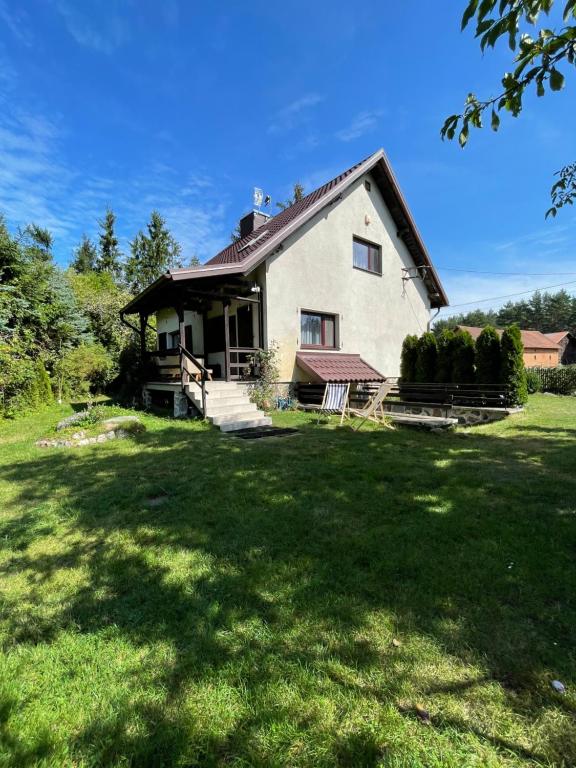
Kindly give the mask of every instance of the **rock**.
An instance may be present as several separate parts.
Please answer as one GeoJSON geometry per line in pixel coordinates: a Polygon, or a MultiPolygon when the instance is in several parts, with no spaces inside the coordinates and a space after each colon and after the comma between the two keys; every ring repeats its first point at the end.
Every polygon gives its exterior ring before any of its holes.
{"type": "Polygon", "coordinates": [[[561,694],[563,694],[567,691],[565,686],[561,681],[557,680],[552,680],[551,683],[552,688],[557,692],[561,694]]]}
{"type": "Polygon", "coordinates": [[[427,725],[431,725],[431,720],[430,713],[424,708],[417,704],[415,708],[416,713],[421,722],[427,725]]]}
{"type": "Polygon", "coordinates": [[[392,641],[392,643],[393,647],[398,648],[401,646],[401,642],[397,639],[395,637],[392,641]]]}
{"type": "Polygon", "coordinates": [[[86,433],[82,430],[80,431],[71,435],[72,439],[76,440],[80,440],[84,438],[86,433]]]}
{"type": "Polygon", "coordinates": [[[119,416],[108,419],[102,422],[102,426],[105,431],[114,431],[120,428],[128,432],[134,433],[146,430],[144,426],[138,417],[129,415],[127,416],[119,416]]]}

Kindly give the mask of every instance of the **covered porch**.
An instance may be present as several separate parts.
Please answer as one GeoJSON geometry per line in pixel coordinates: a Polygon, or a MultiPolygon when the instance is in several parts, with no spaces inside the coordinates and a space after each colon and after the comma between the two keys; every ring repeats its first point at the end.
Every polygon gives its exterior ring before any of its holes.
{"type": "Polygon", "coordinates": [[[121,320],[138,334],[144,373],[143,384],[153,385],[156,390],[165,386],[167,391],[174,391],[174,385],[180,385],[183,390],[187,383],[195,383],[203,389],[203,382],[211,380],[236,381],[249,380],[257,375],[251,360],[263,344],[262,286],[253,280],[234,275],[204,276],[201,267],[196,270],[175,271],[164,275],[125,307],[121,313],[121,320]]]}

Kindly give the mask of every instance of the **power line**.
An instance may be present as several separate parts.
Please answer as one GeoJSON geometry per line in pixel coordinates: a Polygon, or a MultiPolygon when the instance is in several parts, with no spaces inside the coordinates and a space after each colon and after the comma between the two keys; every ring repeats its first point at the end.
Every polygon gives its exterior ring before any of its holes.
{"type": "Polygon", "coordinates": [[[517,277],[532,276],[551,276],[555,275],[560,276],[569,276],[576,275],[576,272],[544,272],[538,273],[516,272],[501,272],[495,271],[473,270],[460,268],[438,267],[436,268],[440,270],[476,274],[480,274],[504,276],[513,276],[517,277]]]}
{"type": "Polygon", "coordinates": [[[452,309],[467,306],[510,298],[523,295],[532,294],[539,291],[543,291],[568,285],[572,285],[576,284],[576,280],[572,281],[523,291],[510,294],[486,298],[449,306],[441,309],[452,309]]]}

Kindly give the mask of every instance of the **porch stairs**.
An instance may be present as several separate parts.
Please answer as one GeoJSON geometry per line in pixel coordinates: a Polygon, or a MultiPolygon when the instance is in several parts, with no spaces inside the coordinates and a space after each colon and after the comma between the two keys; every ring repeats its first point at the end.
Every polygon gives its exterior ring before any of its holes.
{"type": "MultiPolygon", "coordinates": [[[[206,381],[206,419],[225,432],[232,432],[238,430],[271,425],[272,421],[250,401],[245,387],[234,381],[206,381]]],[[[186,394],[200,412],[202,411],[202,397],[200,387],[193,383],[186,383],[185,388],[186,394]]]]}

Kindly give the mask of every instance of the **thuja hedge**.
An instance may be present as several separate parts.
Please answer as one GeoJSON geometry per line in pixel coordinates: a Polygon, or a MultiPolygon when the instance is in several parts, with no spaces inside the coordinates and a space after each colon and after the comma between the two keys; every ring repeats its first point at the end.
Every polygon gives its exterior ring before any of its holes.
{"type": "Polygon", "coordinates": [[[420,337],[409,336],[404,340],[401,363],[401,379],[406,382],[491,385],[502,384],[507,390],[512,401],[521,405],[527,398],[526,374],[523,359],[523,347],[519,329],[514,325],[504,331],[501,338],[493,327],[485,327],[475,343],[469,332],[461,330],[444,330],[438,338],[428,331],[420,337]]]}

